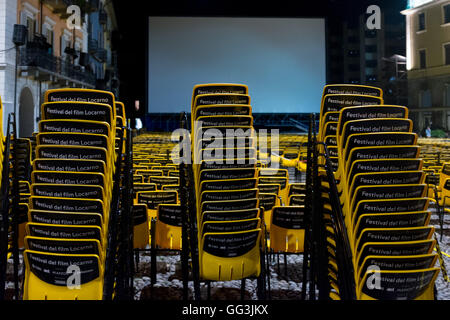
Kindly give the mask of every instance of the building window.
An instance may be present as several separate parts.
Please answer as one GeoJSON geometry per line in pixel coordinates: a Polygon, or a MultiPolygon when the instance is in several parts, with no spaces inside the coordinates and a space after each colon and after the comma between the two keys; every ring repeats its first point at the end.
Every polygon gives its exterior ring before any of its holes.
{"type": "Polygon", "coordinates": [[[348,69],[353,72],[359,72],[360,68],[360,65],[358,64],[349,64],[348,69]]]}
{"type": "Polygon", "coordinates": [[[445,86],[444,98],[444,102],[445,106],[450,107],[450,83],[447,83],[445,86]]]}
{"type": "Polygon", "coordinates": [[[367,53],[373,53],[377,52],[377,45],[366,45],[365,49],[367,53]]]}
{"type": "Polygon", "coordinates": [[[78,65],[79,65],[79,61],[82,45],[82,40],[78,38],[77,38],[75,42],[75,48],[77,56],[77,58],[75,60],[75,64],[78,65]]]}
{"type": "Polygon", "coordinates": [[[446,43],[448,44],[444,44],[444,64],[446,65],[450,65],[450,43],[446,43]]]}
{"type": "Polygon", "coordinates": [[[424,31],[426,28],[425,13],[423,12],[418,14],[418,31],[424,31]]]}
{"type": "Polygon", "coordinates": [[[44,30],[43,35],[45,36],[47,44],[50,46],[49,51],[51,53],[53,53],[54,34],[53,30],[50,28],[48,27],[44,30]]]}
{"type": "Polygon", "coordinates": [[[376,68],[378,64],[378,61],[376,60],[370,60],[366,61],[366,67],[369,68],[376,68]]]}
{"type": "Polygon", "coordinates": [[[426,67],[426,51],[425,49],[421,49],[420,51],[419,49],[419,65],[420,69],[425,69],[426,67]]]}
{"type": "Polygon", "coordinates": [[[420,107],[431,107],[432,103],[431,94],[431,90],[427,89],[429,90],[424,90],[420,91],[419,98],[420,102],[419,100],[420,107]]]}
{"type": "Polygon", "coordinates": [[[60,54],[61,58],[65,60],[67,58],[67,54],[65,52],[66,47],[70,46],[69,45],[69,43],[63,34],[60,38],[60,54]]]}
{"type": "Polygon", "coordinates": [[[450,23],[450,4],[447,4],[443,6],[443,21],[444,19],[443,23],[445,24],[450,23]]]}
{"type": "Polygon", "coordinates": [[[359,50],[349,50],[348,52],[348,56],[351,57],[359,57],[360,53],[359,50]]]}
{"type": "Polygon", "coordinates": [[[26,20],[26,24],[28,31],[28,40],[29,42],[33,41],[35,32],[35,20],[29,17],[27,17],[26,20]]]}
{"type": "Polygon", "coordinates": [[[368,38],[376,38],[377,34],[376,30],[366,30],[365,33],[365,37],[368,38]]]}
{"type": "Polygon", "coordinates": [[[359,38],[355,36],[352,36],[348,37],[348,42],[351,43],[357,43],[359,42],[359,38]]]}
{"type": "Polygon", "coordinates": [[[446,106],[446,107],[450,106],[450,83],[446,83],[444,87],[444,106],[446,106]]]}

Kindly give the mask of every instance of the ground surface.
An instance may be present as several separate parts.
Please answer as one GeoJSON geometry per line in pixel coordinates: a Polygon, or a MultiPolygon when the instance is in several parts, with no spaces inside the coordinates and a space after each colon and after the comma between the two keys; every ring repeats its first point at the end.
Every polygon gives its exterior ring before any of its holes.
{"type": "MultiPolygon", "coordinates": [[[[140,258],[139,269],[134,282],[136,291],[135,299],[158,299],[177,300],[182,299],[182,291],[183,285],[180,271],[178,267],[180,262],[179,255],[173,254],[158,257],[158,269],[157,280],[153,290],[153,295],[151,295],[150,282],[150,257],[148,253],[141,253],[140,258]]],[[[287,255],[287,273],[284,266],[284,259],[281,254],[279,266],[276,258],[270,262],[271,282],[271,296],[272,300],[297,300],[301,299],[302,282],[302,269],[303,255],[287,255]]],[[[231,281],[227,282],[211,282],[211,300],[239,300],[241,297],[241,281],[231,281]]],[[[445,216],[444,227],[444,234],[441,242],[440,237],[440,228],[438,215],[434,213],[430,223],[436,227],[436,235],[439,241],[441,251],[450,254],[450,215],[445,216]]],[[[450,288],[449,283],[445,281],[441,272],[436,280],[437,300],[450,300],[450,288]]],[[[257,300],[256,289],[256,280],[246,280],[246,288],[245,299],[253,300],[257,300]]],[[[450,273],[450,258],[443,254],[444,264],[450,273]]],[[[207,289],[206,284],[202,284],[202,298],[207,299],[207,289]]],[[[192,295],[193,289],[193,283],[189,281],[190,295],[192,295]]],[[[439,260],[435,266],[440,267],[439,260]]]]}

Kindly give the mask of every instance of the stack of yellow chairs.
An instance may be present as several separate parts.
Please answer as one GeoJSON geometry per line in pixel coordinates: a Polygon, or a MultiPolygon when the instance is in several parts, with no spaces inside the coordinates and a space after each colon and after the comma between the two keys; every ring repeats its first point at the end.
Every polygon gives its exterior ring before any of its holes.
{"type": "Polygon", "coordinates": [[[154,244],[158,249],[181,250],[181,208],[179,202],[179,166],[173,163],[171,153],[176,144],[170,140],[170,134],[164,133],[145,133],[135,138],[133,148],[134,157],[133,162],[134,191],[135,195],[133,211],[135,211],[134,244],[134,249],[145,249],[154,240],[154,244]],[[150,235],[152,219],[156,220],[153,240],[150,235]]]}
{"type": "Polygon", "coordinates": [[[193,91],[191,113],[191,143],[194,162],[193,167],[197,204],[197,219],[200,279],[210,281],[222,281],[237,280],[259,275],[261,271],[260,253],[262,230],[262,216],[260,212],[257,184],[256,149],[256,138],[254,134],[252,112],[247,86],[238,84],[203,84],[194,86],[193,91]],[[227,135],[227,131],[241,132],[241,138],[227,135]]]}
{"type": "Polygon", "coordinates": [[[24,291],[24,300],[98,300],[103,298],[104,273],[110,205],[112,194],[116,155],[115,148],[116,128],[122,130],[116,125],[117,120],[114,95],[110,92],[84,89],[58,89],[47,91],[42,108],[42,119],[39,124],[39,132],[36,138],[36,156],[33,162],[32,180],[24,252],[26,269],[24,291]]]}
{"type": "Polygon", "coordinates": [[[125,152],[126,144],[126,130],[123,128],[127,127],[127,121],[125,107],[124,103],[123,103],[119,101],[115,101],[114,106],[115,106],[116,114],[116,132],[115,145],[115,149],[117,156],[120,152],[125,152]],[[120,151],[120,143],[122,135],[123,135],[122,145],[122,149],[120,151]]]}
{"type": "MultiPolygon", "coordinates": [[[[278,201],[271,202],[269,206],[263,206],[264,210],[264,217],[266,228],[268,232],[268,248],[272,251],[279,253],[303,253],[304,249],[305,231],[303,218],[305,213],[304,198],[300,199],[299,195],[300,189],[304,187],[304,184],[296,183],[290,185],[289,180],[288,169],[279,169],[261,168],[258,173],[258,188],[263,188],[273,186],[277,187],[278,193],[263,193],[264,199],[278,199],[278,201]]],[[[298,150],[291,154],[299,154],[298,150]]]]}
{"type": "MultiPolygon", "coordinates": [[[[31,141],[27,138],[19,138],[11,134],[10,156],[10,160],[12,159],[13,155],[17,163],[17,172],[11,165],[9,174],[10,188],[14,192],[12,181],[17,180],[18,184],[18,199],[17,208],[11,207],[10,214],[14,214],[17,218],[18,230],[18,248],[20,249],[24,248],[25,225],[27,221],[28,209],[28,204],[30,193],[30,182],[29,184],[31,169],[31,141]],[[12,211],[17,210],[17,212],[12,211]]],[[[3,166],[5,147],[5,138],[3,132],[3,106],[0,98],[0,180],[1,182],[3,171],[3,166]]],[[[9,237],[8,242],[8,259],[11,257],[12,237],[9,237]]],[[[11,223],[9,228],[12,228],[11,223]]]]}
{"type": "Polygon", "coordinates": [[[306,193],[306,184],[304,183],[291,183],[293,184],[289,184],[288,195],[288,205],[304,205],[305,201],[306,193]]]}
{"type": "Polygon", "coordinates": [[[339,112],[342,108],[346,107],[364,105],[379,105],[383,103],[383,100],[381,90],[371,87],[365,87],[366,90],[369,90],[369,94],[361,94],[364,92],[356,92],[351,90],[358,86],[346,86],[347,90],[341,88],[337,91],[335,86],[329,85],[324,88],[321,104],[320,115],[320,119],[318,139],[327,145],[334,171],[337,171],[339,163],[338,159],[336,134],[338,123],[339,112]]]}
{"type": "MultiPolygon", "coordinates": [[[[18,169],[17,176],[14,178],[18,179],[19,196],[18,211],[17,216],[18,214],[18,247],[22,249],[24,246],[24,242],[26,222],[28,221],[28,205],[31,194],[31,189],[30,185],[31,179],[32,162],[31,158],[32,148],[30,139],[26,138],[18,138],[16,145],[18,150],[14,150],[18,165],[18,169]]],[[[12,175],[15,175],[14,170],[11,171],[12,175]]]]}
{"type": "MultiPolygon", "coordinates": [[[[437,255],[432,253],[435,243],[431,238],[435,229],[428,225],[430,219],[429,202],[419,151],[416,134],[412,133],[412,121],[408,119],[408,111],[406,107],[386,105],[365,105],[361,106],[345,107],[338,110],[335,137],[338,165],[335,173],[346,226],[353,256],[353,263],[358,299],[367,300],[434,299],[433,285],[440,269],[435,267],[437,255]]],[[[366,93],[377,89],[364,87],[351,89],[366,93]]],[[[326,111],[323,116],[321,120],[325,121],[326,111]]]]}

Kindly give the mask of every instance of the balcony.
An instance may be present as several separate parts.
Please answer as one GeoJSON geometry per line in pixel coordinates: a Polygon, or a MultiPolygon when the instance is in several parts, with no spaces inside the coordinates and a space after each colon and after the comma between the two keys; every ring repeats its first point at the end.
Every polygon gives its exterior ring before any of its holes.
{"type": "Polygon", "coordinates": [[[94,74],[82,70],[81,66],[75,66],[68,60],[53,56],[50,52],[38,47],[28,46],[20,50],[20,57],[19,61],[20,71],[20,75],[24,77],[28,77],[38,81],[49,81],[55,83],[59,83],[64,86],[80,86],[90,88],[94,88],[96,80],[94,74]]]}
{"type": "Polygon", "coordinates": [[[75,4],[74,1],[70,0],[44,0],[43,3],[47,5],[52,11],[55,14],[59,15],[62,19],[66,19],[69,15],[67,13],[67,9],[70,5],[75,4]]]}
{"type": "Polygon", "coordinates": [[[43,3],[47,5],[52,11],[54,13],[58,15],[63,19],[68,18],[69,14],[67,14],[67,8],[72,5],[76,5],[80,7],[82,14],[82,20],[84,20],[84,13],[88,14],[93,12],[98,11],[99,5],[99,0],[43,0],[43,3]]]}

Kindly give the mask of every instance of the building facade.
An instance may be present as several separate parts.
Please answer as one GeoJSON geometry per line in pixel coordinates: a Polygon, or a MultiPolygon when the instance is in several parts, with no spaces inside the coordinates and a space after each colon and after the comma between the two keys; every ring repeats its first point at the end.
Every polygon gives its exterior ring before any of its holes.
{"type": "Polygon", "coordinates": [[[17,127],[19,137],[28,137],[37,131],[37,126],[41,117],[40,108],[45,90],[64,87],[97,88],[104,81],[105,71],[110,67],[106,58],[100,61],[96,67],[92,68],[92,60],[97,61],[99,55],[112,52],[111,41],[102,42],[95,52],[89,51],[89,26],[93,24],[100,24],[101,28],[96,31],[98,35],[106,36],[116,29],[114,11],[103,10],[105,1],[97,0],[4,0],[0,2],[0,96],[4,107],[3,126],[5,132],[7,115],[12,112],[16,113],[17,127]],[[15,90],[15,82],[16,52],[13,41],[14,24],[20,24],[27,27],[27,37],[25,45],[18,47],[17,58],[17,90],[15,90]],[[73,28],[72,11],[67,9],[74,4],[80,9],[80,23],[77,28],[73,28]],[[110,23],[101,25],[99,21],[99,15],[93,14],[102,10],[110,23]]]}
{"type": "Polygon", "coordinates": [[[329,19],[328,46],[327,52],[328,60],[328,83],[343,83],[367,85],[381,87],[384,92],[386,103],[403,105],[407,105],[407,99],[405,63],[405,23],[393,17],[387,16],[381,10],[381,29],[368,29],[366,23],[369,15],[349,10],[340,15],[329,19]]]}
{"type": "Polygon", "coordinates": [[[432,129],[442,129],[450,132],[450,0],[410,0],[407,9],[401,12],[406,16],[407,66],[410,114],[418,131],[422,131],[427,125],[431,125],[432,129]]]}

